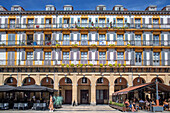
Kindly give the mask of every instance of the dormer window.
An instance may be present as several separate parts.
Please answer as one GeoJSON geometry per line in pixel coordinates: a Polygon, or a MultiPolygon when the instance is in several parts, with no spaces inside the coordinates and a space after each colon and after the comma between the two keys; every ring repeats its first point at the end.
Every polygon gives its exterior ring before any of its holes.
{"type": "Polygon", "coordinates": [[[14,7],[14,11],[18,11],[20,9],[18,7],[14,7]]]}
{"type": "Polygon", "coordinates": [[[73,9],[74,8],[70,5],[65,5],[64,8],[65,11],[72,11],[73,9]]]}

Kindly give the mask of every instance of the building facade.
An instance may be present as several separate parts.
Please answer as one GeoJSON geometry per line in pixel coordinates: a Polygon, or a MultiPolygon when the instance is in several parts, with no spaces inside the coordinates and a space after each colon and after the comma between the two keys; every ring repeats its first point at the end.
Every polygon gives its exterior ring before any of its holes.
{"type": "Polygon", "coordinates": [[[65,5],[63,10],[58,10],[52,5],[47,5],[45,11],[25,11],[21,6],[15,5],[11,7],[11,12],[2,6],[0,6],[0,85],[6,84],[16,86],[36,84],[54,88],[59,90],[58,94],[63,96],[64,102],[70,104],[74,102],[77,104],[107,104],[112,98],[112,93],[121,89],[132,86],[155,81],[155,79],[167,85],[170,85],[170,76],[169,72],[170,62],[170,6],[166,6],[161,11],[157,11],[157,6],[148,6],[145,11],[129,11],[121,5],[114,6],[112,10],[106,10],[106,6],[102,5],[97,6],[95,10],[73,10],[73,7],[69,5],[65,5]]]}

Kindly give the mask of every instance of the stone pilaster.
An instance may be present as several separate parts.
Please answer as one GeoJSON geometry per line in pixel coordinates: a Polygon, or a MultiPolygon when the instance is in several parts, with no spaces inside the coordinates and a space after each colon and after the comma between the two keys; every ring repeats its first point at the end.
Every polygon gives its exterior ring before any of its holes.
{"type": "Polygon", "coordinates": [[[73,76],[72,92],[72,105],[75,101],[76,106],[77,104],[77,78],[75,73],[73,76]]]}
{"type": "Polygon", "coordinates": [[[18,74],[17,86],[22,86],[22,75],[20,74],[18,74]]]}
{"type": "Polygon", "coordinates": [[[3,85],[4,83],[4,75],[2,74],[0,74],[0,85],[3,85]]]}
{"type": "Polygon", "coordinates": [[[109,89],[109,102],[112,101],[112,95],[114,92],[114,78],[113,74],[110,74],[110,82],[109,86],[110,84],[109,89]]]}
{"type": "Polygon", "coordinates": [[[91,83],[91,103],[90,101],[91,105],[96,105],[96,87],[95,74],[92,74],[91,83]]]}
{"type": "Polygon", "coordinates": [[[128,77],[128,87],[133,86],[133,81],[132,74],[129,74],[128,77]]]}
{"type": "Polygon", "coordinates": [[[40,85],[40,74],[36,74],[36,84],[39,85],[40,85]]]}
{"type": "Polygon", "coordinates": [[[165,84],[168,85],[169,85],[169,81],[170,79],[168,78],[168,74],[165,74],[165,84]]]}

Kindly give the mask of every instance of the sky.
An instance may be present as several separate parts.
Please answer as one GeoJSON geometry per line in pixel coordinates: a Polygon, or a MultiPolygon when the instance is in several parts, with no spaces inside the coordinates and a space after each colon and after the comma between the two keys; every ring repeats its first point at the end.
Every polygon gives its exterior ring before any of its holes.
{"type": "Polygon", "coordinates": [[[53,5],[55,6],[57,10],[63,10],[63,6],[66,5],[72,5],[74,8],[74,10],[94,10],[97,5],[106,5],[106,10],[112,10],[113,6],[118,5],[122,5],[129,10],[145,10],[146,7],[150,5],[157,5],[158,10],[160,10],[167,5],[170,5],[170,0],[0,0],[0,4],[9,10],[10,10],[12,5],[18,5],[22,6],[25,10],[29,11],[32,10],[45,10],[45,5],[53,5]]]}

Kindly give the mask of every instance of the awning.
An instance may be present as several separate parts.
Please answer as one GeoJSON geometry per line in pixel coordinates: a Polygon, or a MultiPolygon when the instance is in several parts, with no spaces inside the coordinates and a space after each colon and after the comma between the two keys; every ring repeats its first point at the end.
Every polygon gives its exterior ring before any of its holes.
{"type": "MultiPolygon", "coordinates": [[[[121,90],[114,93],[112,94],[115,95],[119,95],[126,94],[130,92],[134,92],[132,91],[137,90],[147,87],[149,87],[155,89],[156,85],[155,82],[149,82],[151,83],[146,83],[141,85],[129,87],[121,90]]],[[[158,90],[162,92],[170,92],[170,86],[166,85],[162,83],[158,83],[158,90]]]]}
{"type": "Polygon", "coordinates": [[[17,87],[17,89],[15,90],[20,91],[24,91],[27,92],[25,91],[30,92],[52,92],[57,91],[57,90],[43,86],[37,85],[26,85],[28,86],[23,86],[17,87]]]}
{"type": "Polygon", "coordinates": [[[15,91],[16,89],[16,87],[11,86],[7,85],[3,85],[1,86],[0,87],[0,92],[2,92],[15,91]]]}

